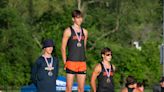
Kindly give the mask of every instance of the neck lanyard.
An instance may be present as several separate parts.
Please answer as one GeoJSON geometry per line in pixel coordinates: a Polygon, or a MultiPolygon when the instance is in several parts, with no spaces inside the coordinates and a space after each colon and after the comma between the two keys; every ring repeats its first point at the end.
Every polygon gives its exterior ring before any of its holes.
{"type": "Polygon", "coordinates": [[[107,73],[107,76],[109,79],[110,75],[110,70],[111,70],[110,68],[108,73],[107,69],[108,68],[106,68],[104,63],[102,62],[104,68],[106,73],[107,73]]]}
{"type": "Polygon", "coordinates": [[[80,37],[78,34],[76,30],[75,32],[75,27],[73,25],[72,28],[73,28],[75,33],[78,40],[78,42],[80,42],[82,37],[82,31],[80,27],[80,37]]]}
{"type": "Polygon", "coordinates": [[[43,55],[42,55],[44,58],[46,62],[48,68],[51,68],[53,63],[53,59],[51,55],[51,62],[49,64],[47,58],[43,55]]]}

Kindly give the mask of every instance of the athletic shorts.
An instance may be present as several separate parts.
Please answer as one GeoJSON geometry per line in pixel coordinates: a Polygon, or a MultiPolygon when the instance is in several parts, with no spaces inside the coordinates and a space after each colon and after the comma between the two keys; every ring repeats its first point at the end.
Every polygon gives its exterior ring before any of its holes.
{"type": "Polygon", "coordinates": [[[82,62],[72,61],[67,61],[65,65],[66,71],[66,73],[75,74],[86,74],[86,70],[87,70],[86,66],[86,62],[82,62]]]}

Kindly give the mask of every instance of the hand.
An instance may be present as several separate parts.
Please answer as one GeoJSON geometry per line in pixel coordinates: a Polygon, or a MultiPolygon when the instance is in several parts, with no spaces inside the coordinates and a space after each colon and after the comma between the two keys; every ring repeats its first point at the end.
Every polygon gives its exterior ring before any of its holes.
{"type": "Polygon", "coordinates": [[[64,70],[66,70],[66,62],[64,62],[64,70]]]}

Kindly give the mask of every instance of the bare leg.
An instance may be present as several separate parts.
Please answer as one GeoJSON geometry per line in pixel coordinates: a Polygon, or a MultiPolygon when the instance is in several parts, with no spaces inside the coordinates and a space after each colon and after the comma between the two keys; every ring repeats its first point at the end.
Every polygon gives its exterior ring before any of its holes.
{"type": "Polygon", "coordinates": [[[67,74],[66,77],[66,91],[64,92],[72,92],[72,88],[74,77],[76,75],[72,74],[67,74]]]}
{"type": "Polygon", "coordinates": [[[84,92],[84,88],[85,82],[86,74],[77,74],[77,78],[78,86],[78,92],[84,92]]]}

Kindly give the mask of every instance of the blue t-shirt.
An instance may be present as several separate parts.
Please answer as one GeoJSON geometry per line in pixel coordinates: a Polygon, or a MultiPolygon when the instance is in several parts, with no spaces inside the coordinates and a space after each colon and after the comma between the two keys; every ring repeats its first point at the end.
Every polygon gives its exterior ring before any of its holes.
{"type": "MultiPolygon", "coordinates": [[[[58,62],[57,58],[53,57],[53,65],[51,65],[55,68],[52,70],[53,75],[51,76],[48,75],[48,71],[44,69],[47,67],[47,64],[43,56],[40,56],[36,61],[33,67],[32,66],[31,77],[32,81],[35,85],[37,89],[37,92],[56,92],[56,81],[58,73],[58,62]]],[[[51,58],[47,58],[47,59],[49,63],[51,62],[51,58]]]]}

